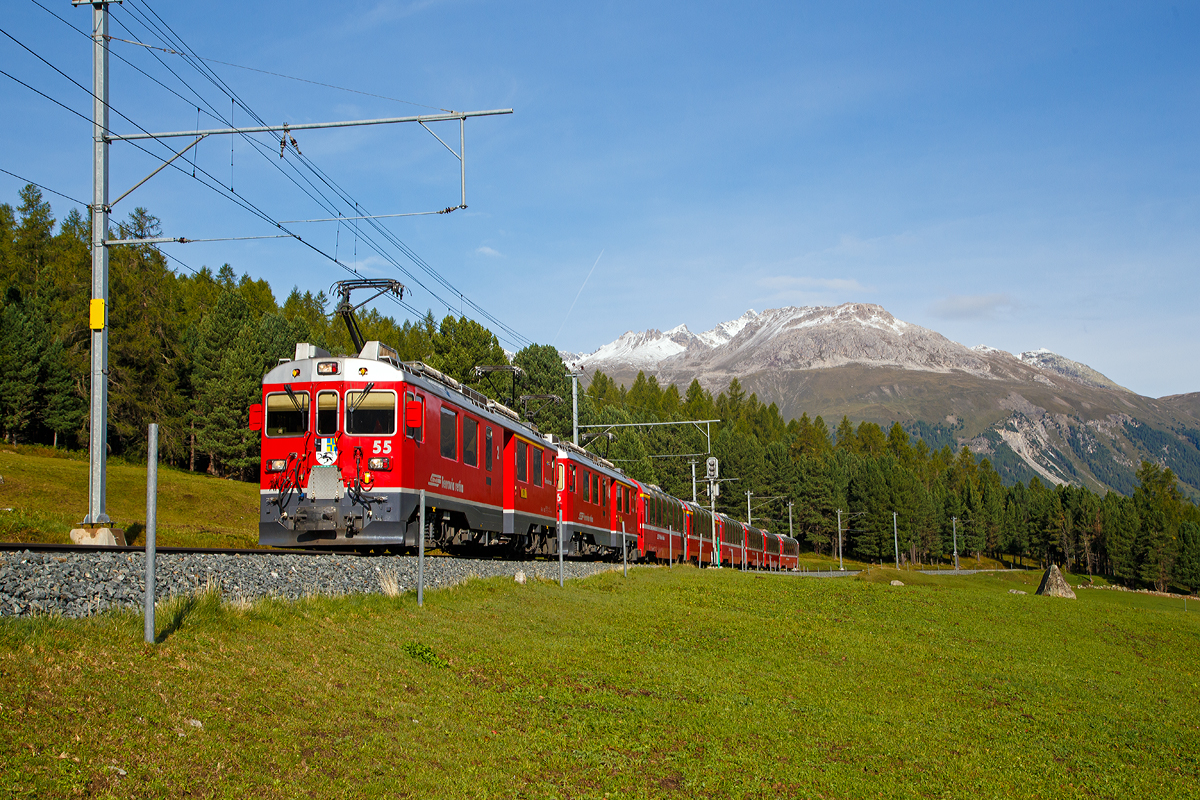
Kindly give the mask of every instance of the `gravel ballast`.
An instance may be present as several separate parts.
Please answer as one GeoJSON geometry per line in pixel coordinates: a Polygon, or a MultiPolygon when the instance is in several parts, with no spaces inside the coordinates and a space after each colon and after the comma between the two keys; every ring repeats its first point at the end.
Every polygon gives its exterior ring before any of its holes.
{"type": "MultiPolygon", "coordinates": [[[[294,599],[312,595],[333,596],[356,593],[381,593],[383,584],[393,577],[400,591],[416,591],[418,560],[415,556],[162,554],[156,554],[156,601],[212,587],[231,600],[250,600],[270,596],[294,599]]],[[[54,614],[78,619],[114,608],[144,608],[145,556],[141,553],[39,553],[23,551],[0,553],[0,616],[26,616],[54,614]]],[[[559,567],[557,561],[502,561],[433,557],[425,559],[425,585],[427,589],[451,586],[473,578],[511,576],[523,571],[529,577],[557,580],[559,567]]],[[[608,563],[566,561],[563,571],[566,578],[580,578],[621,567],[608,563]]]]}

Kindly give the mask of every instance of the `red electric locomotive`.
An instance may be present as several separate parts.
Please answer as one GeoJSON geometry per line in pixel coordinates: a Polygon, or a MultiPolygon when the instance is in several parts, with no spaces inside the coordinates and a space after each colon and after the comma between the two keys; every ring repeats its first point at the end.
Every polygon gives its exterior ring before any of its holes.
{"type": "Polygon", "coordinates": [[[276,546],[321,545],[352,547],[417,545],[420,491],[425,490],[427,535],[438,544],[493,543],[493,536],[523,552],[542,552],[553,547],[557,520],[553,470],[556,449],[513,411],[420,362],[400,362],[397,352],[377,341],[363,342],[348,299],[351,289],[366,287],[401,293],[397,281],[341,281],[343,301],[338,310],[345,319],[359,355],[338,358],[308,343],[298,343],[294,359],[277,364],[263,379],[263,402],[251,409],[251,429],[261,430],[260,544],[276,546]]]}

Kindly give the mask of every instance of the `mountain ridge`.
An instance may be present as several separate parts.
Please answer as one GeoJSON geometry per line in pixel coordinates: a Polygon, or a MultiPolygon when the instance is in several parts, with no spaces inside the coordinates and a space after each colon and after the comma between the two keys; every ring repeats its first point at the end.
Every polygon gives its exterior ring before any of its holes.
{"type": "Polygon", "coordinates": [[[938,428],[959,445],[1007,466],[1011,480],[1037,476],[1053,483],[1077,482],[1098,490],[1131,491],[1133,474],[1143,457],[1172,466],[1191,495],[1200,497],[1200,393],[1153,399],[1136,394],[1089,366],[1043,348],[1015,354],[985,345],[967,347],[930,329],[899,320],[877,304],[847,303],[830,307],[788,307],[747,313],[697,335],[684,324],[664,330],[629,331],[612,343],[580,357],[577,363],[587,371],[601,370],[619,383],[631,385],[638,372],[654,375],[660,384],[674,383],[682,390],[694,379],[714,395],[726,389],[733,377],[765,403],[775,402],[785,420],[807,414],[888,424],[897,420],[914,431],[938,428]]]}

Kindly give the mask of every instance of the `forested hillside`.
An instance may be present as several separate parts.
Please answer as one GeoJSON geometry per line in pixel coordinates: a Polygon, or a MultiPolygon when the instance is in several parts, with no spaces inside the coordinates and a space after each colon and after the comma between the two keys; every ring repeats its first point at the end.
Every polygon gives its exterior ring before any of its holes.
{"type": "MultiPolygon", "coordinates": [[[[1173,471],[1164,463],[1143,462],[1127,497],[1113,491],[1103,496],[1077,485],[1047,486],[1036,478],[1004,485],[1011,466],[976,458],[965,448],[953,451],[939,428],[887,426],[865,421],[856,427],[844,416],[833,430],[820,415],[784,421],[777,407],[745,392],[736,378],[716,397],[694,380],[685,392],[639,373],[628,388],[597,371],[580,395],[581,425],[713,419],[711,450],[721,461],[725,488],[716,505],[730,515],[745,520],[748,491],[755,523],[786,533],[790,501],[796,537],[822,555],[837,552],[837,511],[842,510],[844,552],[860,559],[887,562],[893,558],[892,512],[903,559],[917,564],[946,559],[956,527],[960,554],[1006,554],[1038,564],[1054,561],[1085,573],[1105,573],[1131,584],[1200,589],[1200,510],[1181,495],[1173,471]]],[[[324,292],[294,288],[281,304],[265,281],[239,276],[229,265],[180,275],[152,246],[113,248],[111,254],[109,443],[114,455],[142,459],[148,423],[160,423],[164,460],[185,469],[247,480],[257,475],[258,445],[246,425],[248,408],[259,396],[262,374],[303,340],[343,354],[351,345],[324,292]]],[[[0,204],[0,287],[6,300],[0,320],[0,428],[6,441],[76,448],[86,444],[90,271],[88,223],[74,209],[58,224],[35,186],[22,190],[18,209],[0,204]]],[[[556,394],[565,402],[538,410],[534,421],[544,432],[571,436],[571,381],[555,348],[535,344],[514,355],[525,376],[515,388],[506,377],[475,378],[475,365],[508,363],[495,335],[472,320],[450,316],[400,322],[371,310],[360,317],[363,333],[397,348],[403,360],[421,360],[501,401],[524,394],[556,394]]],[[[586,428],[587,446],[637,477],[686,500],[693,496],[691,460],[702,470],[709,443],[700,427],[586,428]]],[[[139,208],[124,222],[121,237],[151,237],[159,232],[156,218],[139,208]]]]}

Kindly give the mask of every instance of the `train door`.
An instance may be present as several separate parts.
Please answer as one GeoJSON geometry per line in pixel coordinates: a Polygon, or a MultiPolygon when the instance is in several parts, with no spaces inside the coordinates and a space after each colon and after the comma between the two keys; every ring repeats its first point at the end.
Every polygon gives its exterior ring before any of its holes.
{"type": "Polygon", "coordinates": [[[341,396],[341,383],[322,382],[313,387],[318,389],[316,396],[316,438],[315,463],[324,466],[336,465],[340,468],[339,475],[347,485],[352,483],[355,477],[353,460],[343,457],[337,446],[341,435],[340,416],[341,396]]]}
{"type": "Polygon", "coordinates": [[[404,422],[405,432],[404,447],[406,456],[399,465],[402,471],[401,486],[413,490],[423,488],[427,485],[430,469],[425,446],[427,423],[427,403],[425,394],[411,386],[405,393],[405,417],[404,422]]]}

